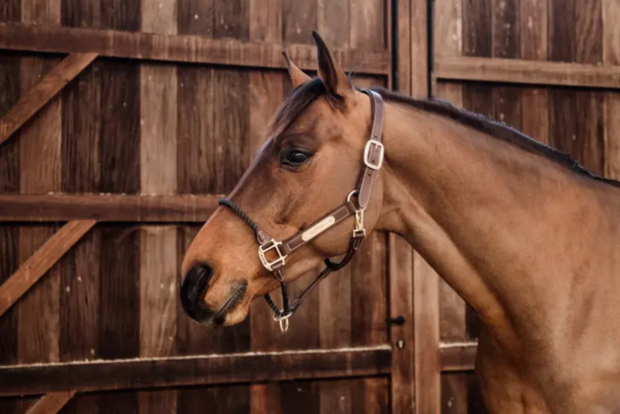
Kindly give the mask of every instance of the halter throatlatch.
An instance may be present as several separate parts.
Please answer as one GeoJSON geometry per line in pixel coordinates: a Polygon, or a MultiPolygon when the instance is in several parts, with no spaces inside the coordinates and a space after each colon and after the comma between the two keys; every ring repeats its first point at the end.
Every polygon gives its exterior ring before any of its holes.
{"type": "Polygon", "coordinates": [[[274,313],[274,320],[278,322],[282,332],[287,332],[289,325],[289,319],[300,305],[304,296],[312,290],[322,280],[333,271],[339,270],[348,264],[361,244],[366,235],[364,224],[364,212],[369,202],[373,182],[376,174],[382,166],[384,157],[384,147],[381,142],[384,116],[384,103],[382,97],[376,92],[366,89],[361,91],[370,97],[372,112],[372,122],[370,138],[365,147],[363,159],[364,164],[361,169],[356,189],[351,192],[344,203],[334,210],[315,222],[309,227],[282,241],[278,241],[268,235],[263,231],[230,199],[220,199],[218,204],[228,207],[242,219],[254,231],[258,244],[258,255],[261,262],[266,269],[271,272],[280,283],[283,306],[282,311],[277,307],[268,292],[264,297],[274,313]],[[285,277],[285,266],[287,257],[293,252],[325,232],[350,216],[355,216],[355,226],[352,232],[348,250],[344,258],[338,263],[332,262],[329,258],[324,260],[326,266],[310,285],[290,304],[285,277]]]}

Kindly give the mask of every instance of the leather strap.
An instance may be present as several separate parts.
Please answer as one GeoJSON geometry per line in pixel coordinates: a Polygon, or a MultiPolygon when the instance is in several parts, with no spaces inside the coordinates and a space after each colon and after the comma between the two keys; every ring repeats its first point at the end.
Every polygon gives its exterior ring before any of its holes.
{"type": "Polygon", "coordinates": [[[376,175],[382,164],[384,156],[384,148],[381,142],[382,136],[385,110],[382,97],[376,92],[369,90],[363,91],[370,97],[373,117],[370,139],[366,145],[367,151],[364,152],[364,166],[360,175],[357,187],[358,202],[360,209],[365,209],[369,202],[373,183],[376,175]],[[367,165],[370,164],[379,168],[372,168],[367,165]]]}

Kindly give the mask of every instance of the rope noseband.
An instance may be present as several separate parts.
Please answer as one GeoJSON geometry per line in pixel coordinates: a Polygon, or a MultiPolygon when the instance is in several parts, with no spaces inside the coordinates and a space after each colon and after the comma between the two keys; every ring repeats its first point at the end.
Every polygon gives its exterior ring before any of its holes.
{"type": "Polygon", "coordinates": [[[384,116],[384,103],[382,97],[376,92],[366,89],[361,91],[369,96],[371,101],[372,119],[371,133],[364,150],[364,164],[361,170],[356,188],[348,196],[345,203],[313,223],[306,229],[297,233],[284,241],[277,241],[262,231],[254,221],[238,206],[231,199],[219,199],[219,205],[228,207],[254,231],[258,244],[258,254],[262,264],[280,283],[283,305],[282,311],[277,307],[268,292],[264,297],[274,313],[274,320],[278,321],[282,332],[287,332],[289,324],[289,319],[301,304],[303,298],[322,280],[332,272],[339,270],[349,263],[358,249],[366,235],[366,231],[364,227],[364,212],[369,202],[372,185],[376,174],[382,166],[384,155],[384,147],[381,142],[384,116]],[[355,216],[355,226],[350,241],[348,250],[342,261],[335,263],[328,259],[323,260],[326,266],[310,285],[304,289],[297,299],[290,303],[285,278],[285,265],[287,257],[293,252],[350,216],[355,216]],[[355,195],[356,203],[351,199],[355,195]]]}

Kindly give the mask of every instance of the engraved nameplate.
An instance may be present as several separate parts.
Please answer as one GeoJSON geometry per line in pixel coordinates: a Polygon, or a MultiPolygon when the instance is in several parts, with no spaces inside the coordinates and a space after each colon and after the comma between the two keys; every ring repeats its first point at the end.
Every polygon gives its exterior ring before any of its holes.
{"type": "Polygon", "coordinates": [[[306,242],[312,239],[321,233],[334,224],[336,220],[334,216],[329,216],[316,224],[307,230],[302,234],[302,240],[306,242]]]}

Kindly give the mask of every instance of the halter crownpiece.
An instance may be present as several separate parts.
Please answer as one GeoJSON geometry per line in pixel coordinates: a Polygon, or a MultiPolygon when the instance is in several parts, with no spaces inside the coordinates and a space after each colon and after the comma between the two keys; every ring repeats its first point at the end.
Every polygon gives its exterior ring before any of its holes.
{"type": "Polygon", "coordinates": [[[264,297],[274,313],[274,320],[278,322],[282,332],[287,332],[289,325],[289,319],[300,305],[304,296],[309,292],[322,280],[333,271],[339,270],[349,263],[366,235],[364,224],[364,212],[370,200],[371,191],[375,176],[382,166],[384,158],[384,147],[381,141],[385,109],[382,97],[377,93],[367,88],[361,91],[370,97],[371,103],[372,122],[370,138],[366,144],[363,157],[363,164],[356,187],[348,196],[345,202],[334,210],[316,221],[309,227],[282,241],[278,241],[268,235],[263,231],[230,199],[220,199],[218,204],[228,207],[247,224],[251,227],[255,234],[258,244],[258,255],[262,264],[280,283],[283,306],[282,310],[278,309],[268,292],[264,297]],[[293,252],[341,222],[351,216],[355,216],[355,224],[346,255],[340,262],[334,263],[329,258],[324,260],[326,266],[310,285],[290,304],[285,277],[285,266],[287,257],[293,252]],[[356,202],[352,201],[355,195],[356,202]]]}

